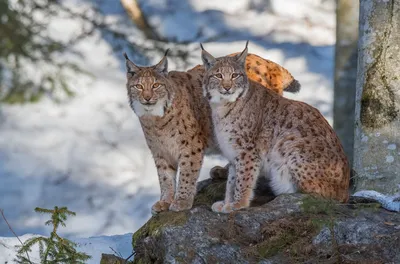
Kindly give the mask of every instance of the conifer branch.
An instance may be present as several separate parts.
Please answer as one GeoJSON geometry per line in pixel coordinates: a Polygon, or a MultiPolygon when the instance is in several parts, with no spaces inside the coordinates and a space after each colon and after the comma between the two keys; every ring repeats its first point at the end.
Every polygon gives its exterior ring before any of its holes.
{"type": "Polygon", "coordinates": [[[39,253],[42,264],[59,263],[71,263],[84,264],[87,259],[92,257],[82,252],[78,252],[75,248],[77,244],[65,238],[60,237],[57,233],[59,225],[66,226],[65,222],[67,219],[67,215],[75,216],[75,213],[67,209],[67,207],[59,207],[55,206],[52,210],[38,207],[34,209],[37,212],[51,215],[49,220],[44,223],[47,225],[52,225],[53,227],[49,237],[35,237],[27,240],[18,251],[16,262],[19,263],[27,263],[26,258],[21,254],[25,251],[26,252],[31,251],[31,247],[36,244],[39,244],[39,253]]]}

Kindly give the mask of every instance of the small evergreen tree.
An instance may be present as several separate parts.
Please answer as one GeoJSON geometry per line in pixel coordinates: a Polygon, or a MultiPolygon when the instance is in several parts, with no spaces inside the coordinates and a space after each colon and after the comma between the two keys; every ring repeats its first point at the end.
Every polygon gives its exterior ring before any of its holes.
{"type": "Polygon", "coordinates": [[[79,252],[74,248],[78,245],[77,244],[67,239],[60,237],[57,233],[59,226],[66,226],[65,222],[68,216],[75,216],[75,212],[70,211],[65,207],[60,207],[55,206],[53,210],[38,207],[34,209],[37,212],[51,215],[51,219],[45,222],[46,225],[52,225],[53,229],[49,237],[36,237],[28,239],[22,246],[18,246],[17,258],[15,261],[22,264],[32,264],[27,254],[35,244],[39,244],[40,264],[72,263],[83,264],[92,256],[79,252]]]}

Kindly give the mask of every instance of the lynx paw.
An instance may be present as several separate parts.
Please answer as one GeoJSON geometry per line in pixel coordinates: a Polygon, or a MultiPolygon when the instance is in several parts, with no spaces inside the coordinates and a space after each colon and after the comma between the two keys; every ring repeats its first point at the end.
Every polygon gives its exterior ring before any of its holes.
{"type": "Polygon", "coordinates": [[[186,200],[174,200],[171,204],[169,208],[170,211],[175,211],[175,212],[179,211],[188,210],[192,208],[193,202],[194,201],[186,200]]]}
{"type": "Polygon", "coordinates": [[[152,215],[155,215],[159,213],[164,211],[168,211],[169,207],[170,207],[170,203],[169,203],[165,201],[158,201],[152,206],[151,211],[152,215]]]}
{"type": "Polygon", "coordinates": [[[231,213],[231,212],[245,208],[247,207],[245,206],[243,206],[237,203],[225,203],[221,201],[213,204],[212,209],[214,212],[223,213],[231,213]]]}

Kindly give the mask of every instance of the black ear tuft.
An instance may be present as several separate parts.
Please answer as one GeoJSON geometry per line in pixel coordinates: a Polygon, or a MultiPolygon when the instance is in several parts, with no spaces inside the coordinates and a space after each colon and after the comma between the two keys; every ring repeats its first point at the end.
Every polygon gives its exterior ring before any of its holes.
{"type": "Polygon", "coordinates": [[[202,48],[201,59],[202,57],[203,64],[206,70],[208,70],[216,63],[216,59],[209,53],[205,50],[202,44],[200,42],[200,47],[202,48]]]}
{"type": "Polygon", "coordinates": [[[165,58],[168,54],[170,50],[169,47],[165,52],[164,56],[165,58]]]}
{"type": "Polygon", "coordinates": [[[137,66],[131,61],[130,60],[127,54],[124,51],[123,56],[125,57],[126,61],[126,68],[128,74],[129,72],[130,76],[132,76],[138,72],[139,70],[140,72],[140,68],[137,66]]]}
{"type": "Polygon", "coordinates": [[[238,55],[236,55],[236,58],[238,62],[239,63],[243,65],[245,64],[248,51],[248,45],[249,41],[247,41],[246,44],[245,49],[238,55]]]}
{"type": "Polygon", "coordinates": [[[167,75],[168,73],[168,62],[167,55],[169,51],[169,49],[167,49],[164,56],[159,63],[154,66],[154,69],[158,72],[162,74],[167,75]]]}
{"type": "Polygon", "coordinates": [[[127,61],[128,59],[129,61],[128,54],[127,56],[126,52],[124,52],[123,55],[127,61]]]}

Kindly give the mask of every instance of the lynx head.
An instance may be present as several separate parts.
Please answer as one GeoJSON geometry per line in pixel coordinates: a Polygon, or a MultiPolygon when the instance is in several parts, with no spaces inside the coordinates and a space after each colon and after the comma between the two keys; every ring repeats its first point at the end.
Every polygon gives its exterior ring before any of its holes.
{"type": "Polygon", "coordinates": [[[172,101],[172,96],[170,87],[167,76],[168,72],[167,50],[161,61],[156,65],[148,67],[139,67],[129,60],[128,56],[124,52],[124,56],[126,60],[127,76],[127,91],[131,109],[140,117],[145,115],[148,116],[163,116],[165,109],[171,105],[172,101]]]}
{"type": "Polygon", "coordinates": [[[211,103],[228,102],[234,102],[246,93],[249,85],[245,69],[245,64],[248,48],[247,50],[248,41],[244,50],[238,55],[231,57],[214,58],[211,54],[204,50],[203,46],[201,44],[202,52],[202,59],[206,72],[203,81],[203,89],[204,95],[209,99],[211,103]]]}

